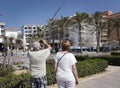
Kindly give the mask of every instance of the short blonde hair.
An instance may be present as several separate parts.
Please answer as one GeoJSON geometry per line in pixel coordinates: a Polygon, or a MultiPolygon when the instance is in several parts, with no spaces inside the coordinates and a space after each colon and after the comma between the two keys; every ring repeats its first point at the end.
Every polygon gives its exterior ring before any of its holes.
{"type": "Polygon", "coordinates": [[[69,51],[71,44],[69,40],[63,40],[62,45],[62,50],[65,51],[69,51]]]}

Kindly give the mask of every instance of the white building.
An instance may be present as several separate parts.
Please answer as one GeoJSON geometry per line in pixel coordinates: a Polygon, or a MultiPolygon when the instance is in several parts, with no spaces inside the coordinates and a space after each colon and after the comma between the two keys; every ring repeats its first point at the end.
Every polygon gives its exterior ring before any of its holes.
{"type": "Polygon", "coordinates": [[[96,32],[93,30],[95,30],[95,26],[91,25],[85,25],[83,26],[82,37],[82,42],[84,46],[92,47],[96,48],[97,44],[97,43],[96,40],[97,42],[96,37],[96,32]]]}
{"type": "Polygon", "coordinates": [[[17,39],[18,32],[15,28],[11,27],[7,27],[9,28],[5,28],[5,36],[9,38],[11,37],[15,39],[17,39]]]}
{"type": "Polygon", "coordinates": [[[32,34],[33,36],[34,31],[38,32],[37,31],[38,26],[42,31],[42,28],[43,30],[42,25],[23,25],[22,28],[23,42],[23,47],[26,48],[24,47],[28,48],[26,47],[30,45],[30,41],[29,41],[31,37],[32,34]]]}
{"type": "MultiPolygon", "coordinates": [[[[94,47],[95,48],[97,43],[96,40],[96,33],[94,31],[95,27],[91,25],[86,25],[84,23],[82,28],[83,28],[81,31],[82,44],[83,48],[85,46],[86,48],[86,46],[90,47],[94,47]]],[[[80,43],[78,42],[80,42],[80,38],[79,33],[80,32],[79,29],[78,25],[74,25],[68,28],[69,32],[69,38],[67,38],[73,42],[73,47],[79,47],[80,43]]]]}
{"type": "Polygon", "coordinates": [[[4,36],[6,36],[8,38],[13,38],[13,43],[15,43],[15,41],[17,38],[18,32],[15,28],[11,27],[7,27],[9,28],[5,28],[5,32],[4,36]]]}
{"type": "Polygon", "coordinates": [[[73,43],[73,47],[79,47],[79,31],[77,26],[73,26],[68,28],[69,32],[69,38],[67,39],[70,39],[73,43]]]}

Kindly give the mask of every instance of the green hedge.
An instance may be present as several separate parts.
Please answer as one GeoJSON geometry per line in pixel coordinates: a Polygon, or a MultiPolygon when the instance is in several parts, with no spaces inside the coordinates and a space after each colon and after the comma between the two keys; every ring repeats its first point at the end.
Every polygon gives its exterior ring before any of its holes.
{"type": "Polygon", "coordinates": [[[49,60],[48,60],[46,64],[47,64],[47,73],[48,85],[55,84],[56,82],[54,80],[54,61],[55,60],[51,59],[49,60]]]}
{"type": "Polygon", "coordinates": [[[101,56],[97,57],[108,61],[108,64],[111,65],[120,66],[120,56],[108,55],[106,56],[101,56]]]}
{"type": "Polygon", "coordinates": [[[84,55],[77,55],[75,56],[78,62],[79,61],[83,61],[89,59],[91,58],[87,55],[82,56],[84,55]]]}
{"type": "MultiPolygon", "coordinates": [[[[11,73],[10,74],[6,74],[5,77],[0,76],[0,88],[30,88],[29,79],[30,81],[30,76],[29,72],[27,73],[22,74],[18,75],[15,75],[11,73]]],[[[92,60],[87,60],[79,62],[77,64],[78,73],[79,77],[83,77],[85,76],[94,74],[102,71],[105,70],[106,66],[107,68],[107,61],[99,59],[92,59],[94,60],[90,59],[92,60]]],[[[54,60],[48,60],[47,63],[47,71],[48,85],[51,85],[55,83],[54,80],[53,74],[54,68],[54,60]]]]}
{"type": "Polygon", "coordinates": [[[120,55],[107,55],[103,56],[76,56],[77,61],[82,61],[90,59],[94,59],[97,58],[107,60],[109,65],[111,65],[120,66],[120,55]]]}
{"type": "Polygon", "coordinates": [[[29,82],[30,78],[29,73],[24,73],[26,74],[17,75],[13,75],[15,74],[8,75],[4,77],[0,77],[0,88],[30,88],[29,82]]]}
{"type": "Polygon", "coordinates": [[[6,68],[4,71],[3,68],[0,68],[0,77],[5,77],[6,75],[10,75],[12,72],[13,71],[12,68],[8,68],[10,67],[6,68]]]}
{"type": "Polygon", "coordinates": [[[88,60],[82,61],[77,63],[77,65],[78,73],[79,77],[83,77],[94,74],[104,71],[107,66],[108,66],[108,62],[106,60],[98,59],[92,59],[94,60],[90,59],[88,60]]]}
{"type": "Polygon", "coordinates": [[[120,52],[111,52],[111,55],[120,56],[120,52]]]}

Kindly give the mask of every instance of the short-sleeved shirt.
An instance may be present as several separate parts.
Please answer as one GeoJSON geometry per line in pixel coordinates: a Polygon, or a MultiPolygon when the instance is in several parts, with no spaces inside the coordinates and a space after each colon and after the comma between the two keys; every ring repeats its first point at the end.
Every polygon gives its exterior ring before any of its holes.
{"type": "Polygon", "coordinates": [[[61,52],[58,52],[55,57],[55,61],[57,63],[59,61],[58,67],[57,68],[56,78],[60,80],[66,80],[67,81],[75,80],[72,70],[72,65],[74,65],[77,61],[75,57],[74,54],[71,53],[68,53],[64,55],[64,53],[61,52]],[[62,57],[62,59],[59,61],[60,58],[62,57]],[[64,56],[63,55],[64,55],[64,56]],[[63,57],[62,56],[63,56],[63,57]]]}
{"type": "Polygon", "coordinates": [[[30,63],[29,67],[30,69],[30,73],[31,77],[38,78],[46,75],[46,59],[49,57],[50,53],[50,49],[48,48],[46,49],[45,49],[37,51],[29,51],[28,54],[29,59],[30,63]]]}

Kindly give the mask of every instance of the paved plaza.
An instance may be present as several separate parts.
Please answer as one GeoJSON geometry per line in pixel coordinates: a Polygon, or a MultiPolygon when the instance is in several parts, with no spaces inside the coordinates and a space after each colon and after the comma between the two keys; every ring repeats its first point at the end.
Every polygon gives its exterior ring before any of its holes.
{"type": "Polygon", "coordinates": [[[78,86],[76,87],[79,88],[120,88],[120,67],[118,66],[110,66],[106,69],[108,70],[104,73],[89,77],[84,79],[80,81],[78,86]]]}

